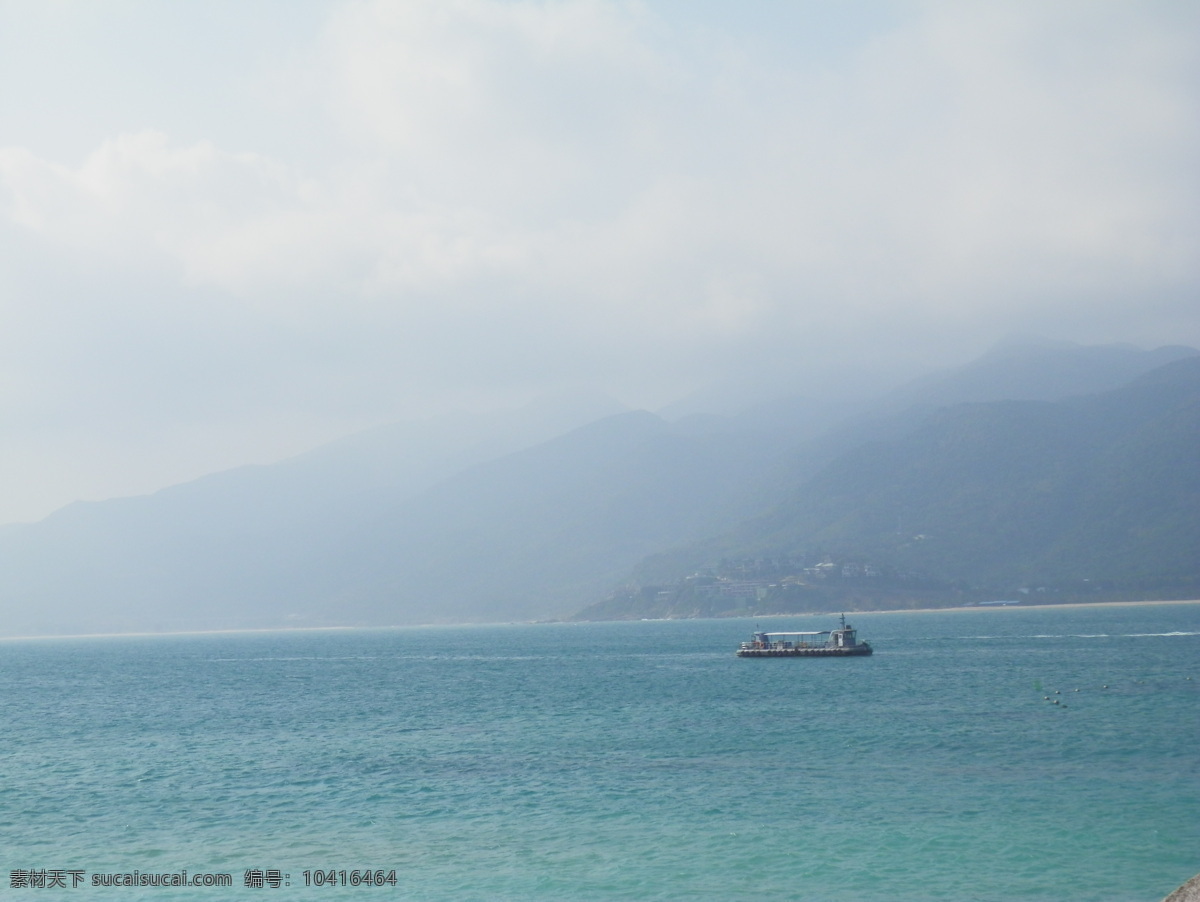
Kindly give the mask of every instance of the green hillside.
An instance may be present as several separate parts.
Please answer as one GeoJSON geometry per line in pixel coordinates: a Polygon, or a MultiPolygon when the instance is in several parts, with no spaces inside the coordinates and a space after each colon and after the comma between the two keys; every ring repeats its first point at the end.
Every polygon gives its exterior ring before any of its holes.
{"type": "Polygon", "coordinates": [[[1164,366],[1115,391],[1058,402],[1011,401],[955,405],[931,414],[900,438],[867,443],[838,457],[769,512],[719,537],[643,561],[625,589],[581,616],[661,616],[853,606],[886,606],[1005,599],[1036,601],[1137,597],[1195,597],[1200,590],[1200,359],[1190,358],[1164,366]]]}

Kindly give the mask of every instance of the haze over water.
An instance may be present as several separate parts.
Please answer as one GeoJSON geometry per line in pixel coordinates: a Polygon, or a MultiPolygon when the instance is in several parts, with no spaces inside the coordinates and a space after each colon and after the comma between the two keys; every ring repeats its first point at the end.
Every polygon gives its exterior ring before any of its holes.
{"type": "MultiPolygon", "coordinates": [[[[746,620],[443,628],[350,632],[16,641],[0,644],[2,876],[19,869],[76,869],[86,873],[227,872],[236,888],[9,890],[15,898],[217,899],[258,893],[278,898],[372,897],[423,900],[611,899],[998,900],[1156,901],[1200,868],[1200,605],[855,615],[848,619],[877,647],[873,658],[842,660],[740,660],[732,652],[756,623],[746,620]],[[397,886],[303,888],[303,870],[395,869],[397,886]],[[289,888],[244,889],[245,871],[277,869],[289,888]]],[[[775,628],[824,629],[833,618],[796,617],[770,620],[775,628]]]]}

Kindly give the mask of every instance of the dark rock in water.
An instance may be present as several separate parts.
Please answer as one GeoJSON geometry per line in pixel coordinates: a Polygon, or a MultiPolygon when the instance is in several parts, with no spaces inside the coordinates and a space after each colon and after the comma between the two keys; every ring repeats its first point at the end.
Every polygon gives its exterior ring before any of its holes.
{"type": "Polygon", "coordinates": [[[1198,874],[1177,889],[1164,899],[1163,902],[1200,902],[1200,874],[1198,874]]]}

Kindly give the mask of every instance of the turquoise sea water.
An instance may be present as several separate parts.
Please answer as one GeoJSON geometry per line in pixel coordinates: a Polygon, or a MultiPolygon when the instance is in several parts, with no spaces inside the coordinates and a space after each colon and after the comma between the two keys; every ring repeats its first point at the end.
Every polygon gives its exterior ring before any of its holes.
{"type": "MultiPolygon", "coordinates": [[[[0,898],[59,899],[386,898],[420,900],[1009,900],[1154,902],[1200,869],[1200,605],[856,615],[850,619],[877,652],[863,659],[742,660],[732,654],[755,620],[426,628],[371,631],[13,641],[0,643],[0,898]],[[96,875],[179,873],[230,873],[234,887],[109,889],[91,885],[96,875]],[[305,886],[303,871],[395,870],[395,886],[305,886]],[[76,871],[82,886],[14,889],[13,874],[76,871]],[[246,872],[264,872],[265,888],[245,887],[246,872]]],[[[835,618],[794,617],[759,621],[765,629],[827,629],[835,618]]]]}

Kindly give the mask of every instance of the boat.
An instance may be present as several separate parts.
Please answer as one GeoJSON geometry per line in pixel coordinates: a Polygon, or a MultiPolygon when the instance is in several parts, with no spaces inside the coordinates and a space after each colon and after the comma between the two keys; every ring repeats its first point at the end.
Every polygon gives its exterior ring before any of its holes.
{"type": "Polygon", "coordinates": [[[766,658],[771,657],[837,657],[870,655],[874,652],[869,642],[857,640],[855,629],[848,625],[843,614],[840,628],[832,630],[801,632],[794,631],[782,632],[754,632],[750,641],[741,643],[736,653],[740,657],[766,658]]]}

